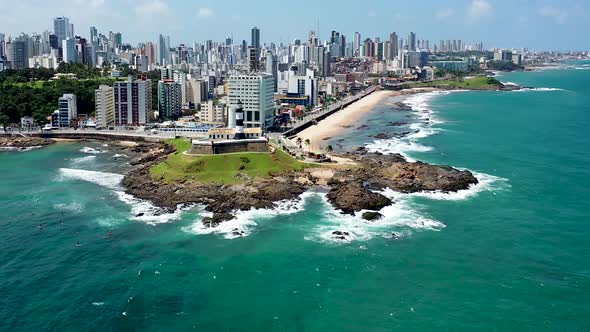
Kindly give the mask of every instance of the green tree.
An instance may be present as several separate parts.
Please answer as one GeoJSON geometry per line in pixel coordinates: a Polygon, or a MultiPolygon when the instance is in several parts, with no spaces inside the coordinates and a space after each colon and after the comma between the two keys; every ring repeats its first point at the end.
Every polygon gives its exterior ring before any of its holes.
{"type": "Polygon", "coordinates": [[[309,152],[311,144],[311,141],[308,139],[307,138],[304,142],[305,146],[308,147],[308,152],[309,152]]]}
{"type": "Polygon", "coordinates": [[[8,126],[10,118],[9,120],[9,118],[6,114],[0,113],[0,124],[3,128],[4,131],[6,131],[6,127],[8,126]]]}
{"type": "Polygon", "coordinates": [[[333,147],[332,145],[328,145],[326,148],[326,152],[330,155],[330,158],[332,158],[333,147]]]}
{"type": "Polygon", "coordinates": [[[297,137],[296,142],[299,148],[301,148],[302,140],[300,137],[297,137]]]}

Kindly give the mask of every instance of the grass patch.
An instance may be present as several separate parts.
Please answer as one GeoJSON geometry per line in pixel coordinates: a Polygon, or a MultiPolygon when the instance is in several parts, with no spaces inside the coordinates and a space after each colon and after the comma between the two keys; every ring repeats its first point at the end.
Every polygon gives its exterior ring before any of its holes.
{"type": "Polygon", "coordinates": [[[316,166],[303,163],[298,161],[282,151],[277,149],[273,154],[255,153],[242,153],[205,156],[187,156],[182,154],[191,147],[190,141],[183,139],[166,140],[166,144],[174,144],[178,150],[169,156],[167,160],[151,168],[150,173],[154,178],[169,183],[178,181],[187,180],[205,183],[232,184],[244,181],[240,174],[244,174],[251,178],[264,177],[316,166]]]}
{"type": "Polygon", "coordinates": [[[408,88],[425,87],[453,88],[462,89],[482,90],[487,89],[493,89],[501,87],[502,83],[496,79],[491,77],[481,76],[478,76],[466,79],[446,80],[423,83],[407,83],[408,88]]]}

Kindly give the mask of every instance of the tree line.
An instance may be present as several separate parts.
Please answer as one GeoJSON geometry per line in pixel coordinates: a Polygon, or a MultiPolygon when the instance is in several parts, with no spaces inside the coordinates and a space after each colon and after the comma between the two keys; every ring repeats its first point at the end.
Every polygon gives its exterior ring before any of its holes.
{"type": "MultiPolygon", "coordinates": [[[[7,70],[0,72],[0,120],[1,124],[19,123],[22,116],[32,116],[37,124],[41,125],[48,122],[47,117],[53,113],[58,107],[58,98],[65,94],[74,94],[77,98],[78,114],[93,114],[95,110],[95,89],[102,84],[112,86],[115,80],[107,77],[104,69],[94,67],[76,63],[61,63],[57,70],[41,68],[37,69],[7,70]],[[75,73],[79,79],[61,79],[53,81],[49,81],[56,73],[75,73]]],[[[140,73],[128,66],[123,66],[119,69],[126,75],[140,76],[140,73]]],[[[157,84],[153,81],[152,88],[152,103],[157,106],[157,84]]],[[[147,73],[148,78],[156,80],[160,78],[160,72],[158,70],[147,73]]]]}

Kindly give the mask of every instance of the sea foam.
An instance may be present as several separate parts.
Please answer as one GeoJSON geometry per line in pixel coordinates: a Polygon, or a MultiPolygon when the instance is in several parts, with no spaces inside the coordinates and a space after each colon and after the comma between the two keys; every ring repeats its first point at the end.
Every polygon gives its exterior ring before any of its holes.
{"type": "Polygon", "coordinates": [[[81,149],[80,148],[79,152],[89,154],[100,154],[105,152],[91,147],[85,147],[81,149]]]}
{"type": "Polygon", "coordinates": [[[420,122],[414,123],[408,127],[413,132],[405,137],[399,138],[395,137],[390,139],[378,139],[366,145],[367,150],[373,153],[377,152],[385,154],[393,154],[398,153],[405,157],[408,161],[416,161],[409,157],[407,153],[414,152],[427,152],[432,150],[432,147],[426,146],[418,143],[418,140],[424,138],[434,135],[442,131],[442,129],[432,127],[435,125],[445,123],[442,119],[438,118],[436,112],[430,108],[430,101],[437,96],[450,94],[452,91],[438,91],[413,95],[404,100],[405,105],[410,106],[420,120],[420,122]]]}
{"type": "Polygon", "coordinates": [[[118,199],[131,206],[131,215],[130,219],[140,221],[151,225],[155,225],[168,222],[179,219],[182,213],[191,207],[185,206],[180,206],[174,211],[170,212],[155,206],[151,203],[137,198],[124,192],[119,184],[125,176],[119,174],[94,171],[65,168],[61,168],[59,171],[62,179],[83,181],[93,183],[111,190],[115,193],[118,199]]]}
{"type": "Polygon", "coordinates": [[[200,235],[213,234],[218,234],[227,239],[233,239],[247,236],[252,234],[254,228],[258,225],[257,221],[259,222],[266,219],[270,219],[278,215],[289,215],[303,211],[306,199],[314,194],[310,192],[305,192],[297,198],[290,200],[284,200],[275,203],[273,208],[267,209],[253,209],[245,211],[234,211],[234,219],[220,223],[217,227],[212,227],[202,222],[202,218],[212,216],[212,214],[207,212],[200,213],[200,220],[190,226],[184,228],[183,230],[187,232],[200,235]]]}
{"type": "Polygon", "coordinates": [[[323,217],[305,239],[318,242],[340,244],[361,241],[367,241],[376,237],[391,238],[393,233],[398,239],[412,235],[412,231],[422,230],[438,231],[446,226],[442,223],[431,218],[421,211],[422,207],[414,202],[410,196],[404,195],[388,189],[385,193],[394,200],[394,204],[384,208],[380,212],[384,217],[375,221],[367,221],[362,218],[363,211],[358,212],[353,215],[343,214],[329,203],[325,194],[319,194],[323,202],[323,217]]]}

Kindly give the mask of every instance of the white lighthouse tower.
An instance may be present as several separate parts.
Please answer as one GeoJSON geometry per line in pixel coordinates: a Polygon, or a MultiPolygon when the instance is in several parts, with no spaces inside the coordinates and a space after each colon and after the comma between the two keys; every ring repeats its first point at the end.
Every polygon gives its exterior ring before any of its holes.
{"type": "Polygon", "coordinates": [[[244,133],[244,116],[243,105],[241,101],[238,101],[236,110],[235,111],[235,121],[236,125],[235,130],[235,134],[234,139],[244,139],[247,137],[244,133]]]}

